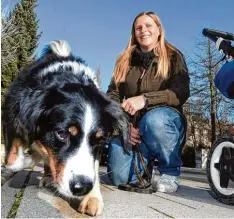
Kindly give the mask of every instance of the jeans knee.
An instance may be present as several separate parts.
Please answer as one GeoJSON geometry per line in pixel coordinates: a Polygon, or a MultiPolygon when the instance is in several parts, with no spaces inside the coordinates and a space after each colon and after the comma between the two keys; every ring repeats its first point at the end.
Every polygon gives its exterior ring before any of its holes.
{"type": "Polygon", "coordinates": [[[165,121],[172,119],[174,118],[171,118],[171,114],[169,112],[167,108],[163,107],[161,107],[153,109],[146,113],[144,117],[142,118],[145,118],[145,122],[149,125],[153,125],[158,126],[162,125],[164,122],[165,121]]]}
{"type": "Polygon", "coordinates": [[[178,128],[182,125],[178,123],[178,120],[174,120],[178,117],[181,124],[183,120],[179,113],[174,110],[171,109],[166,107],[159,107],[154,109],[153,109],[146,113],[142,119],[140,123],[140,130],[144,133],[150,133],[151,135],[155,135],[160,138],[164,136],[166,132],[167,133],[172,132],[177,135],[179,132],[178,128]]]}

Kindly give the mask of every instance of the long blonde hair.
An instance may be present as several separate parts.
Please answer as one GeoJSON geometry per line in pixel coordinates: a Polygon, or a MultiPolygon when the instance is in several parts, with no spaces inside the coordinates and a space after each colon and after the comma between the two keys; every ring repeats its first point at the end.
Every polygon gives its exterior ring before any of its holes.
{"type": "Polygon", "coordinates": [[[176,59],[176,66],[175,71],[177,72],[182,69],[184,65],[183,64],[184,60],[180,52],[172,45],[165,40],[165,34],[161,22],[159,18],[155,13],[151,12],[143,12],[138,15],[135,18],[132,25],[132,29],[130,39],[126,48],[118,57],[114,68],[113,75],[115,83],[118,84],[119,82],[123,82],[125,81],[126,73],[128,72],[130,65],[131,59],[131,55],[133,51],[138,44],[135,37],[135,30],[134,26],[136,21],[140,16],[147,15],[151,17],[155,22],[158,27],[159,27],[160,33],[158,41],[157,46],[155,44],[154,53],[159,56],[157,70],[155,73],[155,77],[160,77],[163,79],[167,79],[169,75],[170,67],[171,69],[170,63],[170,59],[172,54],[175,52],[177,56],[176,59]]]}

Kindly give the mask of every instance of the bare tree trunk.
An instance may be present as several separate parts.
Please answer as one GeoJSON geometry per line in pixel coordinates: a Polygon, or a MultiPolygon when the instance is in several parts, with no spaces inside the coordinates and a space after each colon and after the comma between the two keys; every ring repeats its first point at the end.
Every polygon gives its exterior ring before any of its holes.
{"type": "Polygon", "coordinates": [[[213,80],[214,80],[213,72],[212,59],[213,59],[211,51],[211,43],[212,42],[208,41],[208,47],[207,45],[208,52],[207,50],[208,54],[209,66],[208,65],[209,77],[210,101],[210,109],[211,127],[211,143],[212,145],[216,138],[216,115],[215,117],[216,112],[216,108],[215,93],[215,89],[213,80]]]}
{"type": "Polygon", "coordinates": [[[211,106],[211,128],[212,134],[211,139],[211,143],[212,145],[215,140],[216,138],[216,124],[215,113],[213,108],[214,108],[212,104],[211,106]]]}

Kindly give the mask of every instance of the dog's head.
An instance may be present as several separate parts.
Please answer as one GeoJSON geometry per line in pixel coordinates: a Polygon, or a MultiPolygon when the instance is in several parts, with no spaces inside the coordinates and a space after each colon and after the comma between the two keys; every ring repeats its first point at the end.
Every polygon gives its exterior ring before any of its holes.
{"type": "MultiPolygon", "coordinates": [[[[127,152],[128,142],[128,122],[121,107],[98,89],[93,75],[91,71],[80,59],[78,60],[69,54],[63,58],[57,55],[47,54],[37,65],[37,69],[40,69],[43,87],[43,96],[42,94],[40,109],[34,113],[35,127],[35,131],[36,147],[43,155],[49,164],[52,174],[54,182],[60,193],[69,197],[86,195],[92,189],[96,180],[98,168],[98,161],[104,141],[111,137],[118,130],[123,141],[124,150],[127,152]]],[[[58,43],[54,45],[61,54],[63,49],[67,50],[67,47],[63,48],[58,43]]]]}

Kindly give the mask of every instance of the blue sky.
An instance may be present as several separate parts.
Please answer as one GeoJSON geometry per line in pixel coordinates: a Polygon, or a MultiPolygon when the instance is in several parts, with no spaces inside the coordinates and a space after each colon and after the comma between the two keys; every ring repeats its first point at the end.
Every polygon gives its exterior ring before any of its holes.
{"type": "MultiPolygon", "coordinates": [[[[37,17],[39,21],[39,31],[44,31],[40,39],[37,51],[39,53],[45,44],[53,40],[63,39],[69,43],[73,53],[82,57],[95,71],[100,64],[101,70],[102,82],[101,87],[103,91],[106,91],[111,78],[115,62],[117,57],[126,46],[130,35],[132,23],[136,15],[143,11],[152,11],[159,15],[166,33],[166,39],[181,50],[186,55],[195,52],[194,47],[196,42],[201,34],[202,29],[207,27],[210,28],[234,33],[234,0],[161,0],[91,0],[38,0],[38,6],[36,9],[37,17]]],[[[11,0],[11,6],[12,8],[17,0],[11,0]]]]}

